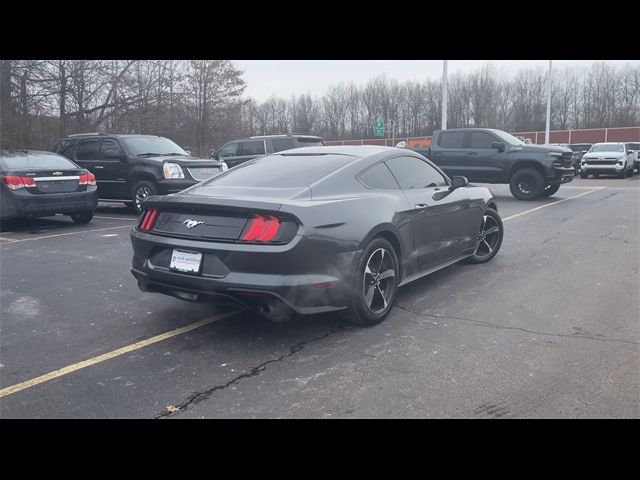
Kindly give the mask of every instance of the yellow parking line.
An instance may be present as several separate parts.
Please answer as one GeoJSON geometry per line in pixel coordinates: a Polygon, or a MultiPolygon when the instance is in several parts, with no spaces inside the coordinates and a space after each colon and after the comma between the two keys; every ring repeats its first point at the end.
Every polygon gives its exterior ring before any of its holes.
{"type": "Polygon", "coordinates": [[[545,208],[576,198],[598,191],[606,189],[608,187],[602,187],[585,192],[580,193],[566,198],[530,209],[524,211],[504,218],[501,220],[504,222],[517,217],[545,208]]]}
{"type": "Polygon", "coordinates": [[[103,228],[88,230],[77,231],[59,234],[50,235],[44,236],[21,239],[12,240],[11,243],[15,243],[29,241],[44,239],[48,238],[64,236],[80,234],[93,232],[110,230],[122,228],[131,228],[133,225],[121,225],[123,226],[118,226],[103,228]]]}
{"type": "Polygon", "coordinates": [[[131,344],[92,358],[82,361],[17,384],[4,388],[0,390],[0,398],[79,370],[105,361],[139,349],[147,346],[176,336],[196,329],[222,319],[226,318],[239,312],[239,310],[219,314],[215,316],[147,339],[142,341],[131,344]]]}

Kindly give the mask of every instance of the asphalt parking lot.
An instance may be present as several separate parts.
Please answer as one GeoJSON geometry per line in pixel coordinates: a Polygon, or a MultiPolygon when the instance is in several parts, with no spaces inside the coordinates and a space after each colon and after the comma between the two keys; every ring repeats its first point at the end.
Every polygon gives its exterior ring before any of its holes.
{"type": "Polygon", "coordinates": [[[0,337],[0,417],[5,418],[309,418],[417,417],[476,418],[529,418],[640,417],[640,176],[624,179],[576,179],[551,198],[530,202],[515,201],[505,185],[492,185],[505,226],[504,244],[496,258],[484,265],[457,264],[403,287],[387,321],[368,329],[343,324],[334,313],[286,323],[270,323],[245,312],[190,303],[157,294],[139,292],[129,269],[132,252],[128,232],[138,219],[117,204],[100,206],[89,225],[76,225],[66,217],[5,222],[0,233],[0,304],[2,317],[0,337]]]}

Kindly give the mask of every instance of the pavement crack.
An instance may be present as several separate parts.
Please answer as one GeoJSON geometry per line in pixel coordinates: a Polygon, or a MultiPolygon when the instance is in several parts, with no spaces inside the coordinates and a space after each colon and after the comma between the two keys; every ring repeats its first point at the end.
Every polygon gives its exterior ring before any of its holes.
{"type": "Polygon", "coordinates": [[[334,327],[329,331],[324,334],[296,344],[289,348],[289,352],[276,358],[268,360],[237,376],[225,383],[211,387],[202,391],[193,393],[183,403],[176,405],[172,405],[172,408],[154,417],[154,419],[158,419],[169,416],[175,412],[186,410],[190,405],[208,399],[215,391],[223,390],[244,379],[256,376],[266,370],[269,364],[280,362],[296,354],[309,344],[320,341],[338,332],[350,329],[346,327],[334,327]]]}
{"type": "Polygon", "coordinates": [[[627,343],[635,345],[640,345],[640,342],[632,340],[601,337],[579,334],[566,334],[531,330],[520,327],[515,327],[497,324],[479,320],[447,315],[439,315],[416,312],[400,305],[396,304],[394,307],[412,314],[423,317],[458,320],[463,321],[490,328],[509,330],[515,330],[538,335],[542,335],[575,339],[587,339],[605,342],[610,342],[627,343]]]}

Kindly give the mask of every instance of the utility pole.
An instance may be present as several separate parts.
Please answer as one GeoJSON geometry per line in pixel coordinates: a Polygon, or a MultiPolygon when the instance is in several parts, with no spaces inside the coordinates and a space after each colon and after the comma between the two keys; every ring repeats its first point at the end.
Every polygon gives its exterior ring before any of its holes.
{"type": "Polygon", "coordinates": [[[551,97],[551,88],[552,66],[552,60],[549,60],[549,67],[547,85],[547,105],[546,116],[545,139],[545,145],[549,145],[550,129],[550,119],[551,97]]]}
{"type": "Polygon", "coordinates": [[[447,64],[448,60],[443,60],[443,67],[442,90],[442,114],[441,129],[446,131],[447,125],[447,64]]]}

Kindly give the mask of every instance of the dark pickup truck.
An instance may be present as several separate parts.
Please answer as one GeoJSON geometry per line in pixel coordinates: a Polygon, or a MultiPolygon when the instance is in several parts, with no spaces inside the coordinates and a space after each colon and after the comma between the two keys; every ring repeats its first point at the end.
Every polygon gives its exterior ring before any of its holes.
{"type": "Polygon", "coordinates": [[[435,131],[429,149],[419,148],[413,149],[438,165],[449,177],[458,176],[468,177],[469,182],[501,184],[509,184],[512,195],[519,200],[531,200],[552,195],[557,192],[561,184],[571,182],[574,176],[572,161],[573,152],[569,149],[561,147],[526,144],[517,138],[501,130],[478,128],[462,128],[435,131]]]}

